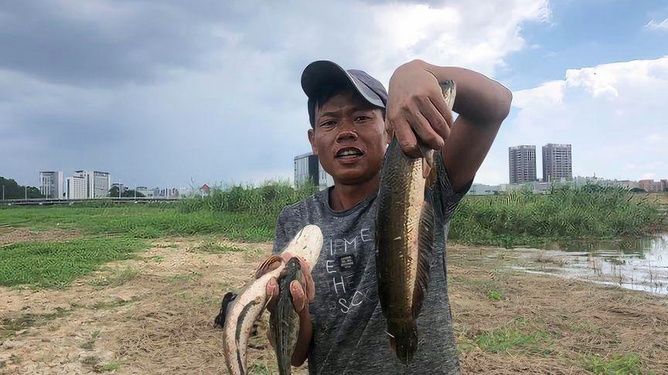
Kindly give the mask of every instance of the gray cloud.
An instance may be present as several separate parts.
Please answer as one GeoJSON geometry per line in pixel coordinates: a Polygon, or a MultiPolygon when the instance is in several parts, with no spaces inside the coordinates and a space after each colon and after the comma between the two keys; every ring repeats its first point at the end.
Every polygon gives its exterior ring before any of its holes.
{"type": "Polygon", "coordinates": [[[36,76],[45,81],[78,85],[112,85],[128,82],[143,82],[156,79],[161,69],[191,67],[203,63],[203,59],[213,46],[224,45],[225,41],[210,33],[211,23],[196,14],[184,12],[179,7],[146,2],[81,2],[77,3],[17,1],[5,3],[0,11],[0,50],[5,51],[0,58],[0,67],[36,76]]]}
{"type": "MultiPolygon", "coordinates": [[[[293,156],[308,151],[306,101],[298,82],[302,68],[314,59],[332,59],[347,67],[363,68],[386,82],[395,67],[413,57],[428,58],[436,62],[460,63],[461,34],[467,34],[467,43],[473,43],[479,56],[468,52],[465,57],[489,72],[505,55],[518,48],[518,24],[537,18],[532,12],[521,13],[529,0],[484,7],[490,26],[475,23],[476,33],[467,33],[441,21],[437,3],[403,16],[415,3],[297,1],[293,2],[203,1],[193,2],[133,1],[88,1],[10,2],[0,9],[0,99],[0,160],[13,160],[0,166],[0,175],[17,178],[24,183],[36,184],[39,169],[59,169],[67,173],[82,168],[107,170],[127,184],[185,186],[193,180],[198,183],[239,182],[291,175],[293,156]],[[388,35],[398,25],[416,40],[397,41],[398,35],[388,35]],[[436,15],[423,23],[421,17],[434,10],[436,15]]],[[[472,12],[460,1],[447,14],[472,12]]]]}

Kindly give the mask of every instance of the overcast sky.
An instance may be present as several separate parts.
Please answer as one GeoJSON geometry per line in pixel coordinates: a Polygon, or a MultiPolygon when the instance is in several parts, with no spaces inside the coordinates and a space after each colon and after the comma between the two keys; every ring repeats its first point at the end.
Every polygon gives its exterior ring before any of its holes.
{"type": "Polygon", "coordinates": [[[39,170],[63,170],[66,176],[79,169],[110,171],[114,180],[130,185],[186,187],[190,185],[256,182],[292,178],[293,156],[310,151],[306,136],[308,117],[299,79],[302,69],[312,60],[331,59],[345,67],[364,69],[386,84],[395,67],[416,57],[435,64],[465,66],[499,80],[514,92],[514,106],[475,182],[494,184],[508,182],[507,147],[522,144],[572,143],[574,174],[622,179],[668,178],[668,6],[665,1],[534,0],[395,2],[369,1],[111,1],[83,0],[79,1],[7,1],[0,8],[0,176],[14,178],[21,184],[37,185],[39,170]]]}

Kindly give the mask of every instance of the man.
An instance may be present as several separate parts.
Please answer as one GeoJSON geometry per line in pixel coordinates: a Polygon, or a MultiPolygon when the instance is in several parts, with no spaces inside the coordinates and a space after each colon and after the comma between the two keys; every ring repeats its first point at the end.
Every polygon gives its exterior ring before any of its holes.
{"type": "MultiPolygon", "coordinates": [[[[308,356],[310,374],[379,374],[402,373],[429,374],[459,372],[448,297],[444,260],[449,221],[456,206],[468,189],[510,108],[511,92],[500,84],[478,73],[460,68],[434,66],[418,59],[398,67],[390,79],[389,95],[376,79],[359,70],[346,70],[330,61],[317,61],[306,67],[302,75],[302,86],[307,96],[310,124],[308,138],[323,167],[334,179],[334,186],[283,210],[278,219],[274,252],[278,253],[297,232],[307,224],[316,224],[322,229],[325,242],[317,265],[302,264],[307,275],[312,266],[312,277],[307,277],[304,285],[294,282],[291,286],[293,304],[300,317],[299,340],[292,359],[293,365],[301,365],[308,356]],[[418,322],[418,348],[412,361],[406,366],[399,361],[390,347],[377,294],[374,241],[377,195],[385,150],[394,135],[397,139],[403,152],[412,157],[420,156],[420,143],[438,151],[436,155],[438,179],[435,195],[436,214],[435,251],[427,294],[418,322]],[[457,92],[453,110],[459,114],[455,121],[443,98],[438,82],[455,80],[457,92]]],[[[277,284],[272,280],[266,288],[271,296],[277,295],[277,284]]]]}

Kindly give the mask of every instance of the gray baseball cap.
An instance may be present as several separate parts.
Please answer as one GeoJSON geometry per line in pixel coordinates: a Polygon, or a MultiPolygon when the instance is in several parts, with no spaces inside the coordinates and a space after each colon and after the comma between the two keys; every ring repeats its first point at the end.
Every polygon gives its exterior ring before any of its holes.
{"type": "Polygon", "coordinates": [[[310,63],[304,70],[301,77],[301,83],[303,90],[308,97],[308,108],[310,124],[313,128],[315,121],[315,104],[316,98],[320,91],[324,87],[336,85],[348,85],[352,87],[368,102],[372,105],[384,109],[387,103],[388,96],[385,87],[377,80],[362,70],[345,70],[334,62],[325,60],[321,60],[310,63]]]}

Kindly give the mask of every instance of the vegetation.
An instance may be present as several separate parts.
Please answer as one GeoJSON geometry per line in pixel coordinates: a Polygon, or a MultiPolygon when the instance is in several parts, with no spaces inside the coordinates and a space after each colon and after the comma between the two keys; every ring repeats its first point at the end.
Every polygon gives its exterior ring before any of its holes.
{"type": "Polygon", "coordinates": [[[208,196],[191,198],[183,201],[180,207],[182,212],[192,212],[202,210],[218,212],[243,213],[252,213],[256,215],[268,215],[277,216],[282,208],[299,201],[311,195],[318,190],[314,185],[304,185],[295,189],[287,182],[269,182],[257,187],[253,186],[236,185],[226,189],[212,189],[208,196]]]}
{"type": "Polygon", "coordinates": [[[126,259],[132,256],[132,253],[144,247],[142,241],[126,238],[89,238],[62,242],[46,243],[23,242],[4,246],[0,252],[0,285],[8,286],[27,284],[50,287],[66,285],[75,279],[96,269],[102,264],[114,260],[126,259]]]}
{"type": "Polygon", "coordinates": [[[586,369],[596,374],[601,374],[605,375],[612,374],[643,374],[642,368],[643,370],[642,362],[639,356],[633,352],[629,354],[614,356],[608,359],[593,355],[585,358],[584,363],[586,369]]]}
{"type": "MultiPolygon", "coordinates": [[[[128,190],[124,189],[124,190],[120,192],[120,197],[144,197],[146,196],[142,193],[131,189],[128,190]]],[[[120,190],[118,186],[112,186],[108,193],[109,198],[110,197],[119,197],[119,190],[120,190]]]]}
{"type": "MultiPolygon", "coordinates": [[[[232,240],[255,241],[269,241],[273,239],[276,218],[282,208],[306,197],[316,190],[311,186],[294,189],[286,183],[269,183],[258,187],[248,186],[235,186],[225,190],[214,190],[209,196],[186,199],[178,203],[147,205],[119,205],[106,201],[97,201],[79,205],[51,207],[0,207],[0,221],[3,227],[27,227],[36,231],[56,229],[84,234],[87,238],[55,243],[19,243],[2,247],[0,254],[0,285],[32,284],[58,286],[69,283],[74,278],[92,271],[104,262],[130,257],[134,251],[148,246],[143,240],[168,236],[184,236],[204,234],[220,235],[232,240]]],[[[647,235],[660,229],[661,219],[657,204],[643,196],[622,189],[587,186],[581,188],[557,188],[547,195],[535,195],[524,191],[485,197],[467,197],[461,204],[453,217],[450,238],[460,243],[508,246],[530,245],[535,246],[572,239],[600,239],[647,235]]],[[[222,253],[240,250],[213,242],[206,242],[192,250],[201,252],[222,253]]],[[[490,300],[497,301],[504,298],[501,292],[489,292],[494,288],[485,288],[490,300]]],[[[131,279],[132,271],[119,276],[119,280],[131,279]]]]}
{"type": "Polygon", "coordinates": [[[526,245],[537,246],[569,239],[609,239],[630,236],[641,236],[653,233],[661,229],[661,217],[658,204],[648,199],[646,195],[638,195],[622,188],[588,185],[578,188],[565,186],[554,188],[550,194],[538,195],[528,192],[514,192],[493,196],[476,197],[472,196],[462,201],[453,218],[451,225],[450,240],[471,244],[504,246],[509,247],[526,245]]]}
{"type": "Polygon", "coordinates": [[[22,186],[18,184],[15,180],[11,179],[7,179],[0,176],[0,199],[4,188],[4,199],[24,199],[27,193],[27,198],[42,198],[44,197],[40,192],[38,188],[30,186],[22,186]]]}

